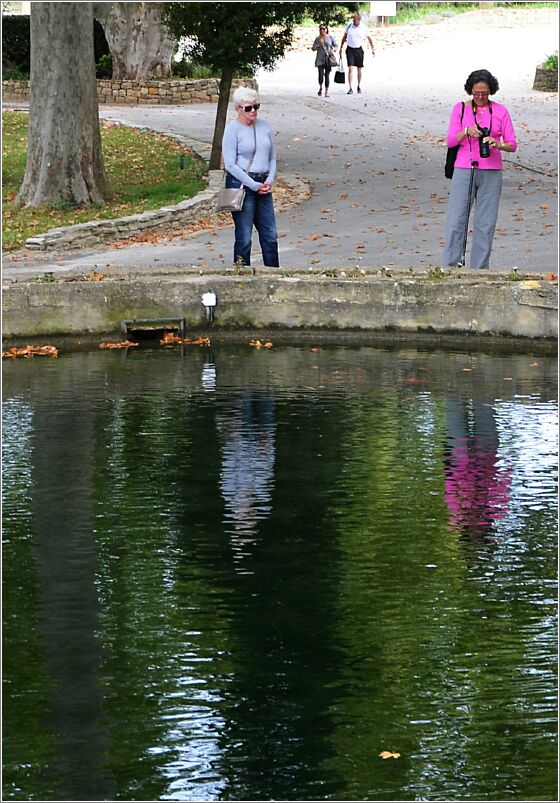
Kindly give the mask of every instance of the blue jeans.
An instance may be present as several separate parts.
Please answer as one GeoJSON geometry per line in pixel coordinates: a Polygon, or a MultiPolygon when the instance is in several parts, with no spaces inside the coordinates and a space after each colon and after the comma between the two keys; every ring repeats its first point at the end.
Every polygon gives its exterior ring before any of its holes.
{"type": "MultiPolygon", "coordinates": [[[[260,195],[246,187],[245,200],[240,212],[231,212],[235,228],[235,236],[233,260],[235,265],[240,258],[245,266],[250,266],[253,224],[257,230],[262,251],[264,265],[270,267],[279,267],[279,261],[276,224],[272,194],[260,195]]],[[[241,182],[227,172],[226,179],[226,188],[237,188],[241,186],[241,182]]]]}

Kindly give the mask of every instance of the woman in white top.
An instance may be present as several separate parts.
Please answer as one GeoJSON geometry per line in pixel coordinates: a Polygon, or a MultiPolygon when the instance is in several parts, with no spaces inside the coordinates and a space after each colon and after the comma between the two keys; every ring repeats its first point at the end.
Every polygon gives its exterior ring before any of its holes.
{"type": "Polygon", "coordinates": [[[223,160],[226,171],[226,188],[246,187],[243,209],[231,213],[235,228],[233,264],[250,265],[253,226],[257,230],[262,251],[264,266],[279,267],[277,232],[272,192],[276,171],[276,159],[273,133],[269,123],[257,119],[260,104],[258,94],[250,87],[240,87],[233,93],[233,101],[238,117],[226,126],[222,143],[223,160]]]}
{"type": "Polygon", "coordinates": [[[361,14],[356,11],[352,20],[346,27],[341,44],[341,51],[347,41],[346,55],[348,67],[348,77],[349,89],[347,94],[352,94],[353,67],[357,67],[357,92],[361,94],[361,82],[364,57],[363,42],[367,39],[371,47],[372,53],[375,56],[375,49],[374,44],[367,27],[361,20],[361,14]]]}

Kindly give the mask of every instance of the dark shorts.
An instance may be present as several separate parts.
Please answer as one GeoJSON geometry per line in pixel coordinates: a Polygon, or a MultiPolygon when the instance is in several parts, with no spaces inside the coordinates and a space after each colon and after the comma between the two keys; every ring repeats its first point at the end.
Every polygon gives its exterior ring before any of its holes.
{"type": "Polygon", "coordinates": [[[347,45],[346,53],[346,57],[348,66],[363,67],[364,61],[364,52],[363,47],[356,48],[348,47],[347,45]]]}

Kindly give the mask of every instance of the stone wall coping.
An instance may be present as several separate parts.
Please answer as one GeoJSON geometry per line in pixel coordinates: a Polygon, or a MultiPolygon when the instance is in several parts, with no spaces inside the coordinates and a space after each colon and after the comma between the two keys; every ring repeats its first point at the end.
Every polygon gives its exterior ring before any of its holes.
{"type": "Polygon", "coordinates": [[[541,276],[521,281],[509,281],[506,275],[439,278],[389,275],[348,278],[328,276],[305,275],[300,278],[281,275],[280,271],[264,270],[255,275],[221,274],[205,271],[203,275],[182,273],[166,276],[159,274],[106,278],[101,281],[60,280],[50,283],[16,281],[5,283],[3,291],[4,332],[5,338],[22,338],[117,333],[122,320],[169,317],[183,317],[190,328],[207,328],[201,296],[204,291],[216,292],[218,300],[215,316],[215,331],[248,328],[257,330],[270,329],[382,332],[398,337],[398,333],[451,334],[481,336],[527,338],[555,341],[558,333],[557,308],[559,287],[541,276]]]}

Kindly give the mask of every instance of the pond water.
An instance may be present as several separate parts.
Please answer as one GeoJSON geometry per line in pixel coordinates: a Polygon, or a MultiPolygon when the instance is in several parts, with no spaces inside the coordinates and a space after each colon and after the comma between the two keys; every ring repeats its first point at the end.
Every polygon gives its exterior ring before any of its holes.
{"type": "Polygon", "coordinates": [[[276,345],[268,351],[224,343],[212,348],[142,348],[125,352],[88,351],[4,365],[4,626],[4,800],[556,800],[556,702],[556,359],[551,356],[411,347],[276,345]],[[383,760],[382,750],[401,754],[383,760]]]}

